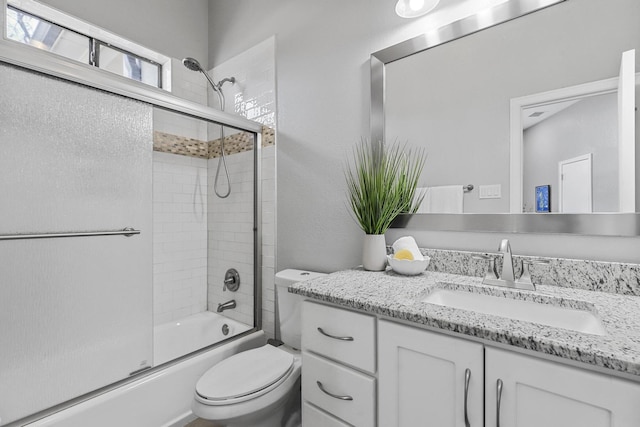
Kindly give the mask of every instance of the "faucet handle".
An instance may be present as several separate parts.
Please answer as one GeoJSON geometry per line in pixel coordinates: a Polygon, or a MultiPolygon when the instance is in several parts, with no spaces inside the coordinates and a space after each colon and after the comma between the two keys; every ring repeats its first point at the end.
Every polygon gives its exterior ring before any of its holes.
{"type": "Polygon", "coordinates": [[[531,265],[534,263],[530,260],[524,260],[524,259],[521,261],[522,271],[520,278],[515,281],[519,284],[524,284],[533,286],[535,291],[535,284],[533,284],[530,272],[531,265]]]}
{"type": "Polygon", "coordinates": [[[488,260],[488,264],[483,281],[483,283],[488,280],[494,280],[499,278],[497,273],[495,261],[495,257],[488,255],[483,255],[479,254],[477,255],[473,255],[472,258],[482,260],[488,260]]]}
{"type": "Polygon", "coordinates": [[[529,260],[522,259],[522,273],[520,277],[516,282],[520,285],[525,285],[531,287],[531,290],[535,290],[535,284],[532,279],[531,274],[531,267],[534,265],[547,265],[551,263],[547,260],[537,259],[527,259],[529,260]]]}

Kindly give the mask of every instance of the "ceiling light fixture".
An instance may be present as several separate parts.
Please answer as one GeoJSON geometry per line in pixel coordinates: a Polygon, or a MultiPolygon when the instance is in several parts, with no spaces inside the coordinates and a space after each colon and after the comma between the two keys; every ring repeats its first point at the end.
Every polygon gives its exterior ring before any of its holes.
{"type": "Polygon", "coordinates": [[[395,9],[398,16],[405,18],[413,18],[424,15],[428,13],[434,9],[438,4],[440,0],[398,0],[395,9]]]}

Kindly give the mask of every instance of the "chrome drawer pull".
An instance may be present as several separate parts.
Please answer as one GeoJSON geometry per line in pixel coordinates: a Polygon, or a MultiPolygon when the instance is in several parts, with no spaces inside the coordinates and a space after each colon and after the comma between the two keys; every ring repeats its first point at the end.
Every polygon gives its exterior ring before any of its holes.
{"type": "Polygon", "coordinates": [[[469,368],[468,367],[465,371],[464,397],[464,415],[465,427],[470,427],[470,423],[468,417],[468,409],[467,405],[468,399],[468,394],[470,382],[471,372],[469,368]]]}
{"type": "Polygon", "coordinates": [[[503,383],[501,379],[497,379],[497,398],[496,413],[497,411],[496,420],[496,427],[500,427],[500,416],[501,398],[503,386],[503,383]]]}
{"type": "Polygon", "coordinates": [[[339,337],[341,336],[335,336],[327,333],[320,327],[318,327],[317,330],[322,334],[326,336],[337,340],[348,341],[354,341],[354,338],[349,336],[339,337]]]}
{"type": "Polygon", "coordinates": [[[325,389],[320,381],[316,381],[318,388],[324,393],[328,395],[333,398],[346,401],[352,401],[353,397],[347,395],[343,396],[337,395],[330,392],[325,389]]]}

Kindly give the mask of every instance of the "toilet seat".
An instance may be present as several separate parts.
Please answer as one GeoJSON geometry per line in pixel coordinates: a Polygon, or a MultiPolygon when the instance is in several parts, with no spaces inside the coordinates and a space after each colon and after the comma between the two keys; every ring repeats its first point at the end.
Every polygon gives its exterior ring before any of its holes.
{"type": "Polygon", "coordinates": [[[196,385],[196,397],[198,401],[207,405],[229,405],[253,399],[263,395],[276,388],[289,377],[294,368],[294,359],[293,355],[270,345],[267,345],[240,353],[226,359],[210,368],[200,379],[196,385]]]}

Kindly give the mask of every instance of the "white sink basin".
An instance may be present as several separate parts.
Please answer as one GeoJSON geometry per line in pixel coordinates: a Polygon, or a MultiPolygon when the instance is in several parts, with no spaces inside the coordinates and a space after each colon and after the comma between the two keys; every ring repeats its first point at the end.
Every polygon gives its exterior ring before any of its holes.
{"type": "Polygon", "coordinates": [[[508,298],[487,295],[458,290],[436,289],[422,299],[423,302],[481,313],[530,322],[595,335],[606,335],[606,331],[598,318],[592,313],[588,311],[562,307],[554,305],[508,298]]]}

